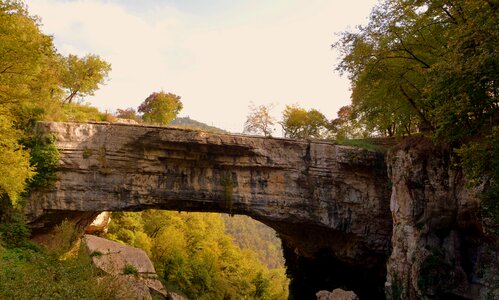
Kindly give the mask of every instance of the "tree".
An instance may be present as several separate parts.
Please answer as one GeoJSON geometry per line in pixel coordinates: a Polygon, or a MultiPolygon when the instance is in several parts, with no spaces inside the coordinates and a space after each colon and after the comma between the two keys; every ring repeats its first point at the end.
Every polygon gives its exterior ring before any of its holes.
{"type": "Polygon", "coordinates": [[[308,111],[297,106],[290,106],[288,105],[283,112],[283,118],[281,125],[284,131],[284,136],[288,138],[306,139],[307,138],[324,138],[328,123],[326,117],[322,113],[315,109],[312,109],[308,111]]]}
{"type": "Polygon", "coordinates": [[[180,102],[181,97],[171,93],[166,93],[162,91],[160,92],[155,92],[148,96],[142,104],[138,107],[138,112],[142,113],[142,118],[146,123],[168,124],[175,118],[183,107],[181,100],[180,102]]]}
{"type": "Polygon", "coordinates": [[[132,120],[138,120],[139,118],[135,109],[131,108],[126,108],[128,109],[117,109],[115,114],[117,118],[127,119],[132,120]]]}
{"type": "Polygon", "coordinates": [[[68,92],[64,102],[71,103],[75,97],[82,97],[90,95],[94,95],[94,93],[99,87],[99,85],[104,83],[108,76],[108,74],[111,69],[111,65],[103,60],[98,55],[88,55],[82,58],[71,54],[67,57],[61,57],[62,70],[61,71],[61,86],[68,92]]]}
{"type": "Polygon", "coordinates": [[[348,74],[352,88],[352,103],[353,113],[368,129],[388,135],[399,135],[422,131],[433,137],[434,141],[450,145],[460,157],[462,166],[471,183],[485,188],[482,194],[482,219],[494,220],[490,226],[499,236],[499,205],[497,199],[499,192],[499,149],[496,145],[499,133],[499,88],[498,84],[499,56],[499,33],[497,19],[498,6],[497,1],[435,0],[386,0],[373,10],[368,26],[358,28],[357,32],[345,32],[338,43],[334,45],[343,55],[337,70],[348,74]]]}
{"type": "Polygon", "coordinates": [[[265,136],[270,136],[274,130],[275,118],[271,116],[271,111],[273,108],[273,104],[265,105],[255,106],[252,102],[249,107],[250,112],[247,117],[244,127],[244,132],[247,133],[261,134],[265,136]]]}
{"type": "Polygon", "coordinates": [[[58,68],[55,51],[51,37],[40,33],[38,19],[30,16],[21,1],[0,1],[0,141],[0,194],[1,198],[7,197],[10,203],[15,204],[20,195],[24,191],[26,183],[35,175],[35,167],[30,165],[30,153],[18,141],[27,135],[20,129],[26,129],[25,124],[33,124],[31,116],[38,116],[42,114],[46,104],[52,100],[52,96],[56,94],[58,81],[56,74],[58,68]]]}
{"type": "Polygon", "coordinates": [[[499,34],[497,30],[497,4],[493,1],[485,1],[403,0],[387,0],[373,10],[368,27],[359,27],[358,32],[346,32],[335,46],[342,52],[343,58],[337,69],[348,74],[352,85],[352,105],[354,113],[373,130],[390,135],[424,131],[432,132],[448,142],[460,143],[484,130],[490,133],[499,113],[497,74],[499,59],[497,49],[499,45],[499,34]]]}
{"type": "Polygon", "coordinates": [[[140,212],[113,213],[107,237],[118,241],[127,243],[143,249],[149,253],[158,274],[170,287],[175,288],[183,293],[191,299],[287,299],[289,280],[285,277],[284,268],[270,270],[261,263],[254,252],[250,249],[241,249],[235,245],[234,240],[224,232],[224,222],[219,214],[188,213],[154,210],[140,212]]]}
{"type": "Polygon", "coordinates": [[[363,126],[358,122],[353,114],[351,105],[340,107],[337,113],[338,117],[330,122],[329,127],[330,132],[337,140],[366,137],[368,134],[363,126]]]}

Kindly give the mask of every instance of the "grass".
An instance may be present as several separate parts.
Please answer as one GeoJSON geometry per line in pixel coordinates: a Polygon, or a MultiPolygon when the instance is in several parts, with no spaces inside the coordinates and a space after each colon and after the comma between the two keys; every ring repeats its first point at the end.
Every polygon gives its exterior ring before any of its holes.
{"type": "Polygon", "coordinates": [[[127,264],[126,264],[123,269],[123,274],[128,275],[133,275],[138,276],[138,271],[133,265],[127,264]]]}
{"type": "Polygon", "coordinates": [[[347,140],[336,140],[335,142],[339,145],[351,146],[368,150],[375,151],[382,151],[385,149],[384,148],[378,145],[377,145],[366,139],[349,139],[347,140]]]}
{"type": "Polygon", "coordinates": [[[76,255],[63,260],[56,255],[34,245],[8,249],[0,247],[0,299],[127,299],[126,291],[120,286],[114,278],[108,276],[103,277],[101,272],[92,266],[89,255],[81,248],[76,255]]]}

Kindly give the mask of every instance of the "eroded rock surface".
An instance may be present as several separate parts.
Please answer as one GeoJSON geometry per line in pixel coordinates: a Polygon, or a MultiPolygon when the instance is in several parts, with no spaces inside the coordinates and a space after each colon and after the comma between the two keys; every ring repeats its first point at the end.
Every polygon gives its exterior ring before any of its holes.
{"type": "Polygon", "coordinates": [[[108,227],[111,221],[110,212],[105,211],[101,213],[86,227],[85,232],[87,234],[96,234],[98,235],[107,233],[108,229],[108,227]]]}
{"type": "MultiPolygon", "coordinates": [[[[292,255],[311,259],[319,253],[329,254],[344,267],[353,266],[351,278],[359,277],[366,268],[379,279],[385,276],[385,263],[390,251],[392,223],[389,208],[389,187],[383,155],[370,151],[318,141],[302,141],[210,133],[168,128],[110,124],[39,123],[37,128],[42,132],[55,135],[61,158],[59,181],[52,187],[32,193],[26,213],[36,235],[65,219],[76,218],[86,212],[97,213],[103,211],[132,211],[152,208],[169,210],[217,212],[248,215],[276,229],[292,255]]],[[[308,295],[311,299],[319,288],[314,287],[308,295]]],[[[295,285],[302,285],[298,277],[295,285]]]]}
{"type": "Polygon", "coordinates": [[[123,285],[129,287],[130,296],[134,299],[152,299],[153,295],[167,299],[182,299],[186,300],[186,298],[177,294],[166,290],[157,278],[155,268],[147,255],[143,250],[95,236],[91,235],[85,235],[82,241],[92,259],[92,263],[98,268],[108,274],[117,276],[117,281],[125,283],[123,285]]]}
{"type": "Polygon", "coordinates": [[[336,289],[335,289],[331,292],[324,290],[320,291],[316,293],[317,299],[318,300],[359,300],[359,299],[355,293],[351,291],[346,291],[342,289],[338,288],[336,289]]]}
{"type": "Polygon", "coordinates": [[[467,187],[466,181],[461,170],[455,167],[450,151],[432,145],[430,141],[420,140],[393,151],[388,157],[389,172],[393,185],[391,200],[391,210],[393,214],[394,224],[392,241],[393,251],[388,262],[388,273],[386,287],[388,299],[499,299],[499,290],[497,284],[499,280],[499,262],[497,254],[498,247],[496,238],[487,239],[479,220],[479,206],[478,191],[467,187]]]}

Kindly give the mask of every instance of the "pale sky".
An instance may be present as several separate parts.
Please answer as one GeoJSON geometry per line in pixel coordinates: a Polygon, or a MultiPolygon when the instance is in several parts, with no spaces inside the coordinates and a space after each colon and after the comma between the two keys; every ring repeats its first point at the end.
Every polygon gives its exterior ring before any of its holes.
{"type": "Polygon", "coordinates": [[[96,54],[113,65],[109,80],[94,96],[84,99],[102,110],[113,112],[118,108],[138,107],[150,93],[162,90],[181,96],[184,108],[178,116],[189,116],[193,119],[234,132],[241,132],[248,113],[248,105],[252,102],[257,105],[275,103],[274,115],[279,120],[285,105],[297,104],[307,109],[316,108],[330,119],[335,118],[339,108],[350,103],[349,81],[334,70],[338,54],[330,47],[337,39],[337,33],[365,23],[377,0],[144,0],[26,0],[30,13],[41,17],[44,32],[53,36],[58,51],[63,54],[96,54]]]}

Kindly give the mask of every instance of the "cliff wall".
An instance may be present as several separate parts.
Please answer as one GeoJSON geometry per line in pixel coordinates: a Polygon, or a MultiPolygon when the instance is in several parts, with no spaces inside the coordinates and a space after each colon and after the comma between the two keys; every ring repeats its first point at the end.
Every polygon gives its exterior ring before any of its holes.
{"type": "Polygon", "coordinates": [[[388,170],[393,185],[390,206],[393,217],[392,253],[388,261],[386,289],[388,299],[499,299],[498,276],[499,265],[497,241],[496,237],[486,237],[479,216],[479,189],[469,188],[460,168],[456,167],[455,158],[448,149],[433,146],[428,140],[417,139],[391,151],[387,158],[388,170]]]}

